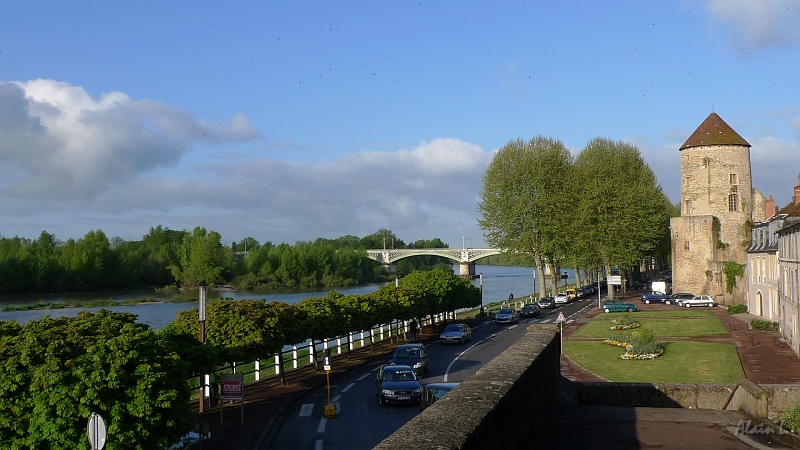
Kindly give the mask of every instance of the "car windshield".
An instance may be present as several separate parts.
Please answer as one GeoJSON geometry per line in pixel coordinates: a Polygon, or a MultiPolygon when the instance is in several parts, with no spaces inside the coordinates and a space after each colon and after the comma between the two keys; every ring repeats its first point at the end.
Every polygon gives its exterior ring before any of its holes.
{"type": "Polygon", "coordinates": [[[461,325],[450,324],[452,325],[448,325],[445,329],[445,332],[451,332],[462,331],[462,329],[461,325]]]}
{"type": "Polygon", "coordinates": [[[416,380],[415,374],[411,371],[397,371],[386,372],[384,375],[384,380],[389,381],[407,381],[416,380]]]}
{"type": "Polygon", "coordinates": [[[512,314],[513,310],[509,308],[504,308],[499,310],[498,314],[512,314]]]}
{"type": "Polygon", "coordinates": [[[419,349],[415,348],[408,348],[404,349],[398,349],[395,354],[395,359],[420,359],[420,354],[419,349]]]}

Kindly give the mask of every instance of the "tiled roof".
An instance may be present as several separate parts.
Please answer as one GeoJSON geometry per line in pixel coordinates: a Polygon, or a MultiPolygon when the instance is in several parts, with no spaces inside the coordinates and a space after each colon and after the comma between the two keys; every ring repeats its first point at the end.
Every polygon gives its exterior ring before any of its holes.
{"type": "Polygon", "coordinates": [[[686,141],[679,149],[682,150],[693,147],[717,145],[735,145],[751,147],[752,146],[713,111],[686,141]]]}
{"type": "Polygon", "coordinates": [[[790,217],[800,217],[800,203],[792,203],[782,208],[777,214],[784,214],[790,217]]]}

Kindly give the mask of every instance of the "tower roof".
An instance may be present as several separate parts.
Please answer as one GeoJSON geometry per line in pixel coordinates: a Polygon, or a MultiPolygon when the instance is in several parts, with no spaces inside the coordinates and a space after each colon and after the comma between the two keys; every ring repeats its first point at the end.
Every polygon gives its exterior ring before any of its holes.
{"type": "Polygon", "coordinates": [[[750,147],[752,146],[735,131],[722,119],[713,111],[679,149],[682,150],[693,147],[719,145],[734,145],[750,147]]]}

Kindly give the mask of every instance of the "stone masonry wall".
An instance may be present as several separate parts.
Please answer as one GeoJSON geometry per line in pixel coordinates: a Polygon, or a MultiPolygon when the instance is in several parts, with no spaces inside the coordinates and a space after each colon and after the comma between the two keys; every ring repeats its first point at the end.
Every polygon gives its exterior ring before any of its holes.
{"type": "Polygon", "coordinates": [[[440,449],[484,450],[496,448],[511,449],[529,449],[537,433],[541,432],[545,407],[551,400],[560,376],[560,340],[558,332],[552,326],[540,325],[531,325],[523,337],[436,403],[414,418],[374,448],[379,450],[440,449]]]}

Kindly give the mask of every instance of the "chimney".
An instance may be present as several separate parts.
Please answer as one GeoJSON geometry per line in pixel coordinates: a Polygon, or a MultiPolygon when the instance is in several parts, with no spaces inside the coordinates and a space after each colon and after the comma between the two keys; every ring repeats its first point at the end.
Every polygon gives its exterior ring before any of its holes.
{"type": "Polygon", "coordinates": [[[794,187],[794,203],[796,204],[800,203],[800,185],[798,185],[794,187]]]}
{"type": "MultiPolygon", "coordinates": [[[[767,200],[766,199],[765,210],[765,220],[768,220],[774,216],[775,216],[776,212],[775,202],[771,194],[767,200]]],[[[797,196],[797,188],[795,188],[795,192],[797,196]]]]}

